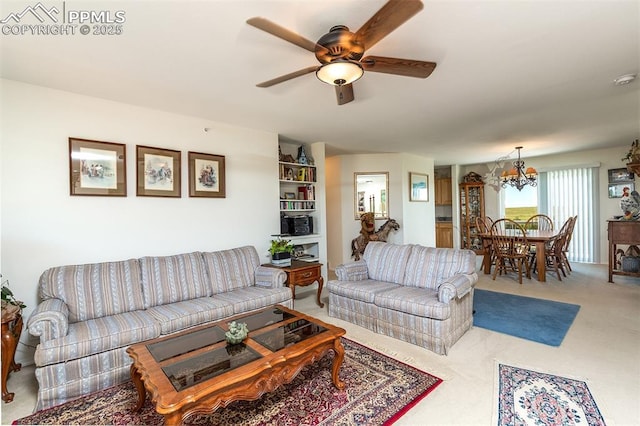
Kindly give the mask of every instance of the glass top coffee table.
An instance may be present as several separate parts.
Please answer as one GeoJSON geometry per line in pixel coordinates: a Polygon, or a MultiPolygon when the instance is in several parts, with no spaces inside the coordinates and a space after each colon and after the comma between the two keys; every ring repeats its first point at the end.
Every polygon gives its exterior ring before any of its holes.
{"type": "Polygon", "coordinates": [[[164,415],[166,424],[181,424],[186,417],[194,413],[210,413],[237,400],[253,400],[291,381],[303,367],[318,360],[331,350],[335,353],[332,368],[332,381],[339,390],[345,386],[339,378],[339,370],[344,357],[344,349],[340,340],[345,330],[280,305],[276,305],[256,312],[239,315],[214,323],[190,329],[179,333],[133,345],[126,350],[133,360],[131,368],[132,379],[138,392],[137,411],[143,406],[148,390],[158,413],[164,415]],[[229,345],[225,340],[225,334],[231,321],[247,323],[249,335],[241,344],[229,345]]]}

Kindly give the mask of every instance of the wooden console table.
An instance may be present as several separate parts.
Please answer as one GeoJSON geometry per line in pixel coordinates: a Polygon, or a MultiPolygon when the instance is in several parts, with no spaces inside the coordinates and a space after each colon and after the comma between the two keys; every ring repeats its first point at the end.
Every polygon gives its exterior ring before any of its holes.
{"type": "Polygon", "coordinates": [[[22,317],[19,312],[18,314],[9,316],[3,316],[1,324],[1,349],[2,371],[1,376],[2,400],[7,403],[12,402],[14,398],[14,394],[7,391],[7,380],[10,372],[21,370],[21,364],[14,361],[15,351],[21,334],[23,323],[22,317]]]}
{"type": "Polygon", "coordinates": [[[613,284],[613,275],[623,275],[640,277],[640,273],[621,271],[623,270],[617,268],[616,261],[616,252],[618,244],[629,245],[640,245],[640,221],[608,220],[608,227],[609,255],[609,282],[613,284]]]}
{"type": "Polygon", "coordinates": [[[296,260],[292,260],[291,265],[282,267],[270,264],[264,264],[263,266],[275,267],[283,270],[287,275],[287,279],[286,283],[292,291],[293,298],[295,299],[295,286],[307,286],[317,281],[318,282],[317,299],[317,304],[322,308],[324,307],[324,303],[322,303],[320,299],[323,286],[323,278],[321,274],[321,268],[322,264],[317,262],[308,262],[296,260]]]}

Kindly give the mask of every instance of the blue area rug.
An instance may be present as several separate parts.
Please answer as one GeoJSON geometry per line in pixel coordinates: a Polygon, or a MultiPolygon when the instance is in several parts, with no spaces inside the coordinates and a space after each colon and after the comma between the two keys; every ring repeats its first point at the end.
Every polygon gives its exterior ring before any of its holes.
{"type": "Polygon", "coordinates": [[[572,304],[515,295],[484,290],[476,289],[474,295],[474,318],[473,325],[479,327],[553,346],[560,346],[581,306],[572,304]]]}

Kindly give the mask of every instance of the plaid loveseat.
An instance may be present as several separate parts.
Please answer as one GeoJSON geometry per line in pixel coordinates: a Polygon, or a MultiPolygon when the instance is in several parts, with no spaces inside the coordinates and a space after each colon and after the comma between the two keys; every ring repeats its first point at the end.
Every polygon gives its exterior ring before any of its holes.
{"type": "Polygon", "coordinates": [[[292,292],[285,284],[286,273],[278,269],[261,266],[256,249],[252,245],[215,252],[195,252],[170,256],[160,256],[92,264],[61,266],[48,269],[40,277],[39,288],[40,303],[30,317],[27,324],[30,333],[41,338],[35,352],[36,377],[39,385],[36,410],[50,407],[92,392],[130,380],[131,360],[125,350],[133,344],[183,330],[187,328],[276,304],[293,307],[292,292]]]}
{"type": "Polygon", "coordinates": [[[472,326],[473,290],[477,281],[475,252],[467,250],[425,247],[418,245],[398,245],[380,242],[368,242],[362,260],[337,266],[335,271],[338,279],[327,282],[329,294],[329,315],[351,322],[376,332],[421,346],[439,354],[446,354],[451,346],[472,326]]]}

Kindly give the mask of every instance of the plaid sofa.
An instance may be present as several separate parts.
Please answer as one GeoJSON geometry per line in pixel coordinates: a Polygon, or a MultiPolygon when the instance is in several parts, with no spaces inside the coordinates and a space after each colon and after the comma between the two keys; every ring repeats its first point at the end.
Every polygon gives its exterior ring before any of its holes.
{"type": "Polygon", "coordinates": [[[380,242],[368,242],[362,260],[339,265],[335,271],[338,279],[327,282],[329,294],[329,315],[389,336],[421,346],[439,354],[446,354],[451,346],[472,326],[473,290],[477,281],[475,252],[467,250],[425,247],[417,245],[397,245],[380,242]]]}
{"type": "Polygon", "coordinates": [[[126,352],[127,347],[138,342],[177,332],[187,328],[276,304],[293,307],[292,292],[285,284],[287,274],[279,269],[261,266],[256,249],[252,245],[215,252],[197,252],[91,264],[62,266],[47,269],[40,277],[39,286],[40,303],[30,317],[27,324],[30,334],[41,338],[35,352],[36,377],[39,385],[36,410],[50,407],[92,392],[130,380],[131,360],[126,352]]]}

